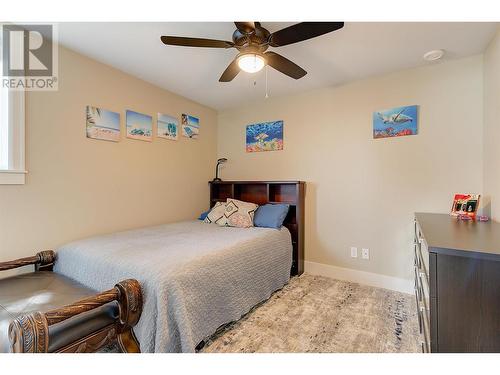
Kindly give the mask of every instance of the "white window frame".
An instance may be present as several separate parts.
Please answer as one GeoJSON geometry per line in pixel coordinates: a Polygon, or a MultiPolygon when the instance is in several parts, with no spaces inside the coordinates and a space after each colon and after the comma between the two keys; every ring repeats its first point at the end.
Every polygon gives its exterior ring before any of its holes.
{"type": "MultiPolygon", "coordinates": [[[[25,177],[26,173],[25,166],[25,92],[5,89],[1,87],[2,93],[2,103],[0,103],[0,127],[3,127],[4,123],[7,124],[6,128],[0,128],[0,136],[5,135],[4,139],[0,139],[1,142],[7,145],[5,155],[1,155],[7,157],[7,161],[6,165],[0,165],[0,185],[7,184],[25,184],[25,177]]],[[[3,54],[0,50],[0,60],[3,54]]],[[[0,46],[2,41],[0,35],[0,46]]]]}

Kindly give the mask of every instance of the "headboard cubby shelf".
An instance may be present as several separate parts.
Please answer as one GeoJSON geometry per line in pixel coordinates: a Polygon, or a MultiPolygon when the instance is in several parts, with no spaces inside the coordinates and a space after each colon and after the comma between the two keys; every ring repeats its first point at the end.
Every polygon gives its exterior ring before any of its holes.
{"type": "Polygon", "coordinates": [[[222,181],[220,182],[209,182],[210,186],[210,207],[214,206],[216,202],[225,202],[227,198],[231,198],[254,203],[261,205],[269,203],[273,204],[282,203],[290,204],[290,209],[283,225],[291,232],[293,251],[293,260],[292,264],[291,275],[299,275],[303,273],[304,269],[304,226],[305,190],[305,182],[301,181],[222,181]]]}

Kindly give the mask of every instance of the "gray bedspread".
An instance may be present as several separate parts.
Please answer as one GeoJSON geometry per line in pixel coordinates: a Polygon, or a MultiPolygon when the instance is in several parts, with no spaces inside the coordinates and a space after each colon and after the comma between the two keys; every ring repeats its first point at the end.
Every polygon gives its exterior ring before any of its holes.
{"type": "Polygon", "coordinates": [[[215,332],[219,326],[238,319],[255,305],[265,300],[288,282],[292,259],[291,237],[287,229],[249,228],[245,229],[222,227],[197,221],[189,221],[152,227],[100,236],[74,242],[57,249],[57,259],[55,271],[96,290],[106,290],[122,279],[135,278],[141,283],[144,297],[143,315],[134,330],[143,352],[194,352],[197,344],[215,332]]]}

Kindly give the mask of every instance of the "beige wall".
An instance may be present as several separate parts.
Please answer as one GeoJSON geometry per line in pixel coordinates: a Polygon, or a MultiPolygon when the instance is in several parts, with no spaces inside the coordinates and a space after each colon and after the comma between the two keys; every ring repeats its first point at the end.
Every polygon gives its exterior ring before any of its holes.
{"type": "Polygon", "coordinates": [[[95,234],[193,218],[208,206],[208,181],[212,177],[216,150],[216,111],[178,96],[64,48],[59,49],[59,91],[52,93],[44,92],[28,93],[26,107],[26,150],[28,175],[25,186],[0,186],[0,261],[28,255],[40,249],[54,248],[66,242],[95,234]],[[185,111],[200,118],[200,137],[197,141],[181,137],[177,142],[155,138],[152,143],[124,138],[125,114],[126,108],[151,115],[156,122],[157,111],[178,116],[185,111]],[[85,105],[93,105],[121,113],[122,140],[118,143],[87,139],[85,135],[85,105]]]}
{"type": "MultiPolygon", "coordinates": [[[[306,242],[306,260],[410,279],[412,214],[416,211],[449,212],[453,192],[465,191],[482,193],[483,58],[479,56],[405,71],[288,97],[273,98],[217,114],[213,110],[173,94],[71,51],[60,48],[60,91],[53,93],[31,93],[27,95],[26,122],[27,184],[22,186],[0,186],[0,261],[28,255],[40,249],[54,248],[68,241],[96,234],[192,218],[207,206],[208,181],[212,176],[215,153],[230,159],[221,172],[224,179],[299,179],[307,181],[306,242]],[[156,138],[152,143],[125,139],[124,134],[125,108],[155,116],[158,111],[178,115],[185,111],[201,118],[200,140],[194,141],[183,138],[176,142],[156,138]],[[371,116],[374,110],[409,104],[420,105],[419,136],[372,140],[371,116]],[[250,123],[280,119],[285,120],[285,151],[245,154],[245,126],[250,123]],[[121,113],[122,139],[118,144],[85,138],[85,107],[88,103],[121,113]],[[370,261],[349,258],[349,246],[370,247],[370,261]]],[[[499,143],[499,39],[498,35],[484,57],[484,107],[485,119],[484,176],[485,194],[500,200],[499,143]]],[[[493,215],[500,218],[500,205],[493,204],[493,215]]]]}
{"type": "Polygon", "coordinates": [[[484,56],[484,162],[484,189],[486,197],[490,201],[491,207],[491,215],[496,221],[500,221],[500,27],[496,36],[490,44],[484,56]]]}
{"type": "Polygon", "coordinates": [[[223,179],[298,179],[307,181],[306,212],[306,260],[409,279],[411,275],[412,253],[412,219],[414,211],[449,213],[454,192],[482,192],[482,143],[483,97],[482,55],[469,58],[413,69],[351,83],[344,86],[317,90],[299,95],[270,99],[257,103],[250,103],[243,108],[224,111],[218,115],[218,155],[230,159],[222,172],[223,179]],[[373,140],[372,135],[372,113],[376,110],[411,104],[419,104],[419,132],[418,136],[373,140]],[[250,123],[284,119],[284,151],[258,153],[245,153],[245,126],[250,123]],[[370,247],[371,260],[352,259],[349,255],[349,246],[370,247]]]}

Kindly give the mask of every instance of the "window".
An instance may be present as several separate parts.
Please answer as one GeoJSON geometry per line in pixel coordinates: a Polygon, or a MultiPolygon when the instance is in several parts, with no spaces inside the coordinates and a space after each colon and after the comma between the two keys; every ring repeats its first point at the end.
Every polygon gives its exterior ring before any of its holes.
{"type": "MultiPolygon", "coordinates": [[[[9,137],[8,126],[5,124],[8,124],[8,97],[7,93],[5,89],[0,89],[0,116],[1,114],[0,125],[0,170],[7,170],[9,165],[8,160],[8,135],[9,137]]],[[[1,68],[1,62],[0,65],[1,68]]]]}
{"type": "MultiPolygon", "coordinates": [[[[24,91],[13,91],[0,87],[0,184],[24,184],[25,180],[25,175],[24,144],[25,140],[24,133],[24,91]]],[[[1,50],[0,52],[0,72],[3,72],[1,50]]],[[[2,41],[0,35],[0,47],[2,41]]]]}

